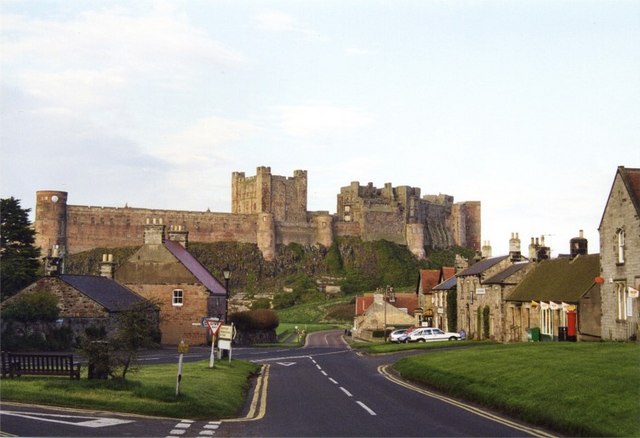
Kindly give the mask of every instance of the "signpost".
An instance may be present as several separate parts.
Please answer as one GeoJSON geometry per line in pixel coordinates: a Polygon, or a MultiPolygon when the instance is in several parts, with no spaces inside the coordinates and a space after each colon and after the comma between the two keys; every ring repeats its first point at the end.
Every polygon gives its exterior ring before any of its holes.
{"type": "Polygon", "coordinates": [[[183,357],[184,353],[188,353],[189,345],[184,342],[182,339],[178,346],[179,359],[178,366],[178,370],[176,388],[176,396],[179,396],[180,390],[180,385],[182,377],[183,357]]]}
{"type": "Polygon", "coordinates": [[[233,324],[229,325],[222,325],[220,328],[218,345],[220,358],[222,354],[222,350],[228,350],[229,352],[228,357],[231,362],[232,350],[231,344],[234,336],[234,328],[233,324]]]}
{"type": "Polygon", "coordinates": [[[209,367],[212,368],[214,367],[215,358],[214,349],[215,349],[216,337],[223,323],[216,318],[205,318],[203,320],[210,333],[212,338],[210,356],[210,360],[209,367]]]}

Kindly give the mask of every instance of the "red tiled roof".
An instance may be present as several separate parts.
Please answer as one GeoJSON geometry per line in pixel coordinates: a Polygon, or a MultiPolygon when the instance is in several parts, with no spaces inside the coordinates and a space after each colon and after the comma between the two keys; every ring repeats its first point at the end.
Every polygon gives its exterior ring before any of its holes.
{"type": "Polygon", "coordinates": [[[420,270],[420,289],[423,294],[430,293],[434,286],[440,283],[440,270],[420,270]]]}
{"type": "Polygon", "coordinates": [[[441,282],[445,281],[454,276],[455,276],[456,272],[456,271],[455,267],[442,267],[442,275],[441,282]]]}
{"type": "MultiPolygon", "coordinates": [[[[418,300],[416,295],[412,293],[396,293],[394,302],[389,301],[390,304],[397,308],[406,308],[409,315],[413,315],[414,311],[418,306],[418,300]]],[[[356,296],[356,304],[355,315],[359,316],[364,314],[368,308],[374,301],[374,297],[372,293],[361,296],[356,296]]]]}

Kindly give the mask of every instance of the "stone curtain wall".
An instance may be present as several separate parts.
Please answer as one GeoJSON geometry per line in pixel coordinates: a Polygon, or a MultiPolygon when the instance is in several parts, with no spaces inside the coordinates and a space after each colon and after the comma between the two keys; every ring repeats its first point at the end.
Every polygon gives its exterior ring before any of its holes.
{"type": "Polygon", "coordinates": [[[405,186],[393,187],[388,182],[381,190],[370,184],[361,187],[357,181],[342,189],[337,198],[337,214],[307,211],[307,171],[295,170],[293,177],[273,176],[269,167],[259,167],[254,177],[246,177],[241,171],[232,174],[232,213],[184,211],[123,207],[103,207],[68,205],[66,191],[39,191],[36,195],[36,242],[44,256],[57,244],[63,252],[72,254],[100,247],[138,246],[142,243],[144,226],[148,219],[161,219],[166,226],[179,226],[189,232],[189,240],[195,242],[211,242],[232,241],[257,244],[266,260],[274,258],[276,245],[292,243],[329,246],[337,236],[355,236],[367,241],[383,239],[402,244],[408,244],[415,255],[422,258],[425,247],[446,248],[457,245],[480,249],[480,236],[481,226],[480,201],[453,204],[453,197],[446,195],[427,195],[421,198],[419,188],[405,186]],[[415,223],[424,226],[422,234],[415,229],[415,223]]]}

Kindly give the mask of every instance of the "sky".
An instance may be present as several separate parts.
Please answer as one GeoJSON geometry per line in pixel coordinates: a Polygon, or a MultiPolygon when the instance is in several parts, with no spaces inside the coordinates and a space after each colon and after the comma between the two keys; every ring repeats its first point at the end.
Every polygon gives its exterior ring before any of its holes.
{"type": "Polygon", "coordinates": [[[419,187],[422,194],[449,194],[457,201],[482,201],[482,241],[491,243],[494,255],[506,254],[511,233],[518,232],[524,252],[532,237],[544,236],[554,255],[569,252],[569,240],[583,230],[591,253],[599,252],[598,227],[618,166],[640,168],[640,1],[542,1],[317,0],[273,1],[213,0],[153,1],[1,0],[0,5],[0,196],[20,198],[22,207],[34,210],[36,190],[67,190],[69,205],[81,205],[231,212],[231,173],[237,171],[253,176],[258,166],[270,166],[273,175],[292,176],[297,169],[308,171],[308,210],[336,212],[337,194],[351,183],[419,187]]]}

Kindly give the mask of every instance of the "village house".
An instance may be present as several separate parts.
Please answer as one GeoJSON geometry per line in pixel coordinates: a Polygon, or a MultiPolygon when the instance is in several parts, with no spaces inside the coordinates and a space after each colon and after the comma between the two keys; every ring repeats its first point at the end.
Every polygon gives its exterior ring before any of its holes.
{"type": "Polygon", "coordinates": [[[418,312],[416,312],[416,325],[420,326],[437,327],[447,331],[447,292],[444,290],[434,290],[435,287],[445,281],[455,276],[456,269],[453,267],[443,267],[440,269],[428,269],[420,270],[416,292],[418,299],[418,312]]]}
{"type": "Polygon", "coordinates": [[[502,302],[500,294],[495,292],[492,288],[487,288],[484,282],[513,264],[515,260],[520,261],[519,255],[515,254],[482,259],[456,275],[457,281],[457,309],[458,329],[464,331],[469,339],[480,339],[493,338],[500,333],[502,320],[500,312],[502,302]]]}
{"type": "Polygon", "coordinates": [[[165,227],[160,220],[150,220],[144,227],[144,245],[116,270],[115,279],[140,295],[159,304],[160,308],[160,327],[163,344],[177,344],[184,340],[187,344],[206,344],[206,330],[197,324],[205,317],[217,317],[223,319],[226,313],[226,288],[188,252],[188,232],[181,227],[171,227],[165,238],[165,227]]]}
{"type": "MultiPolygon", "coordinates": [[[[73,335],[76,340],[85,335],[88,328],[103,329],[107,335],[113,333],[117,328],[119,314],[134,305],[145,301],[141,296],[110,278],[102,276],[80,275],[57,275],[54,271],[53,275],[46,276],[39,279],[2,303],[3,307],[26,295],[39,292],[47,292],[57,297],[58,301],[59,316],[58,325],[68,327],[73,331],[73,335]]],[[[153,306],[149,306],[149,320],[157,325],[158,321],[157,311],[153,306]]]]}
{"type": "Polygon", "coordinates": [[[511,335],[513,341],[540,340],[591,340],[599,338],[600,328],[600,285],[598,281],[600,268],[598,254],[578,254],[572,257],[563,257],[540,261],[506,298],[508,302],[506,317],[508,323],[513,329],[511,335]]]}
{"type": "Polygon", "coordinates": [[[601,309],[602,313],[601,336],[603,340],[622,340],[637,339],[638,335],[639,316],[638,291],[640,287],[640,169],[628,168],[620,166],[617,170],[604,210],[599,228],[600,238],[600,257],[602,285],[601,309]]]}
{"type": "Polygon", "coordinates": [[[355,312],[353,332],[354,337],[370,340],[374,337],[374,332],[382,332],[386,329],[407,328],[415,325],[416,318],[414,315],[417,308],[417,296],[413,293],[395,293],[391,287],[387,290],[382,292],[366,294],[356,297],[355,312]]]}

